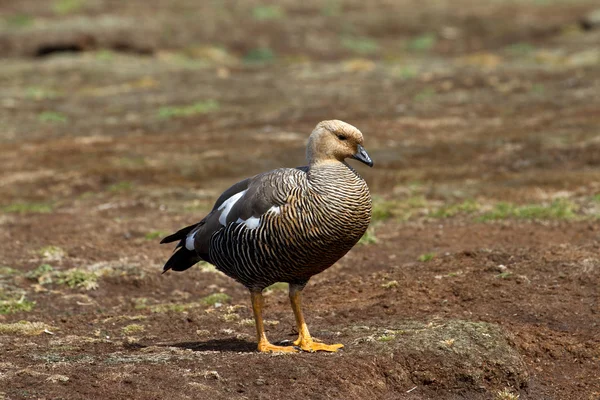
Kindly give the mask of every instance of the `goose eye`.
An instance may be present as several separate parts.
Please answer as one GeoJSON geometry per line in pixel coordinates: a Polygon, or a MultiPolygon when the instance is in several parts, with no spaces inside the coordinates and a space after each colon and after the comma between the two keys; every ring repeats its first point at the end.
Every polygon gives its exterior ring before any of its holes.
{"type": "Polygon", "coordinates": [[[347,138],[345,135],[344,135],[337,135],[338,139],[343,141],[348,139],[347,138]]]}

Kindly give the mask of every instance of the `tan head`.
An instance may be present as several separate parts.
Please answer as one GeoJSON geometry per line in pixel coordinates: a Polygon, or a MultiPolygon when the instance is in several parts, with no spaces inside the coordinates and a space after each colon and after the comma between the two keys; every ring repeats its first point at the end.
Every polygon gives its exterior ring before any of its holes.
{"type": "Polygon", "coordinates": [[[373,163],[363,146],[363,135],[357,128],[345,122],[338,120],[321,121],[315,128],[309,138],[307,149],[307,159],[310,165],[330,161],[343,161],[347,158],[354,158],[372,167],[373,163]]]}

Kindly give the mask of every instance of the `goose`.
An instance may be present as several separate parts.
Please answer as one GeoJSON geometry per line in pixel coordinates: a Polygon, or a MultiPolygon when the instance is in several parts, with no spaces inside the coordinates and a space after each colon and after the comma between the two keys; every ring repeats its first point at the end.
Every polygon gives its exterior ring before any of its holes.
{"type": "Polygon", "coordinates": [[[338,351],[344,344],[325,344],[312,337],[305,322],[301,305],[301,294],[311,277],[327,269],[347,253],[362,237],[370,223],[372,203],[368,186],[361,176],[347,163],[346,159],[355,159],[371,167],[374,163],[363,146],[363,134],[355,127],[338,119],[319,122],[308,139],[306,154],[308,166],[293,168],[281,168],[256,175],[234,184],[218,198],[212,210],[199,222],[162,239],[161,244],[179,241],[174,252],[164,266],[163,271],[184,271],[202,260],[212,264],[223,273],[244,285],[250,293],[257,334],[259,352],[338,351]],[[298,338],[291,347],[270,344],[265,333],[263,318],[264,300],[262,290],[277,282],[289,283],[289,298],[297,326],[298,338]]]}

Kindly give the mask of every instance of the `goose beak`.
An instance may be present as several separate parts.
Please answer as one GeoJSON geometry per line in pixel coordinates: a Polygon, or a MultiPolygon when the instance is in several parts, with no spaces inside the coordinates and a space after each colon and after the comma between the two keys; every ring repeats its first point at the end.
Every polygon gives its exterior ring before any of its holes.
{"type": "Polygon", "coordinates": [[[359,145],[357,145],[357,152],[351,157],[353,158],[369,166],[369,167],[373,167],[373,162],[372,160],[363,146],[359,145]]]}

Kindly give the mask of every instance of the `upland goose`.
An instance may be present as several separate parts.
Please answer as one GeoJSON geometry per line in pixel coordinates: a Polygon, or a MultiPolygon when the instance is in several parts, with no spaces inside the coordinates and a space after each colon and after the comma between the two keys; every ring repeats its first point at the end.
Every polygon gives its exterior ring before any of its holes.
{"type": "Polygon", "coordinates": [[[345,158],[354,158],[372,167],[373,163],[363,146],[363,135],[356,127],[339,120],[319,122],[309,138],[307,148],[308,167],[283,168],[260,174],[237,183],[225,191],[217,200],[211,212],[198,223],[184,228],[163,239],[161,243],[179,242],[174,253],[164,266],[164,270],[184,271],[201,260],[214,264],[217,269],[246,286],[250,291],[257,332],[259,352],[271,352],[324,351],[333,352],[341,348],[342,344],[327,345],[313,340],[306,325],[301,308],[301,292],[311,277],[327,269],[348,252],[360,239],[369,225],[371,216],[371,197],[366,183],[353,168],[345,162],[345,158]],[[265,336],[262,313],[264,303],[262,290],[277,282],[289,282],[289,296],[296,321],[299,335],[293,346],[277,346],[270,343],[265,336]]]}

